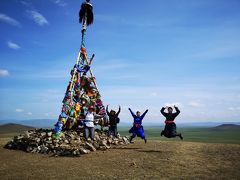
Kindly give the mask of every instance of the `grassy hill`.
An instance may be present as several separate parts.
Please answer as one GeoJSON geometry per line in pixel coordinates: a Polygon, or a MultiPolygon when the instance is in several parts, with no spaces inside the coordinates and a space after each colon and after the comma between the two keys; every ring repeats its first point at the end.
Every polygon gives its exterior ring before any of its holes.
{"type": "MultiPolygon", "coordinates": [[[[221,125],[213,128],[203,127],[199,127],[177,128],[177,131],[182,133],[183,137],[184,137],[184,141],[195,142],[216,143],[227,143],[240,144],[240,126],[238,125],[231,125],[227,124],[229,125],[221,125]]],[[[172,138],[170,139],[163,137],[160,136],[160,132],[163,130],[163,127],[145,127],[145,133],[148,139],[154,140],[171,141],[179,141],[179,138],[172,138]]],[[[129,128],[124,127],[126,128],[119,128],[119,131],[121,135],[130,135],[128,132],[129,128]]]]}
{"type": "MultiPolygon", "coordinates": [[[[239,179],[240,155],[240,133],[239,129],[232,125],[211,128],[180,128],[177,130],[182,132],[184,136],[183,142],[177,138],[171,139],[160,137],[161,127],[146,127],[146,134],[149,140],[147,144],[138,138],[134,140],[134,144],[119,147],[105,151],[101,151],[93,152],[87,155],[80,156],[79,158],[57,157],[50,157],[46,155],[27,153],[20,151],[4,149],[3,147],[13,136],[4,137],[0,134],[0,164],[2,165],[0,169],[0,175],[1,179],[239,179]],[[200,142],[215,142],[213,143],[198,143],[200,142]],[[223,143],[215,143],[217,142],[225,142],[223,143]]],[[[22,132],[33,128],[34,127],[24,126],[16,124],[8,124],[0,126],[0,133],[10,133],[22,132]]],[[[128,128],[118,128],[122,135],[128,135],[128,128]]]]}
{"type": "Polygon", "coordinates": [[[238,130],[240,131],[240,125],[232,124],[223,124],[212,128],[214,130],[224,131],[228,131],[231,130],[229,131],[235,130],[233,131],[238,130]]]}
{"type": "Polygon", "coordinates": [[[0,134],[6,134],[17,133],[21,133],[28,130],[35,129],[34,127],[21,125],[12,123],[7,123],[9,124],[0,125],[0,134]]]}
{"type": "MultiPolygon", "coordinates": [[[[184,138],[184,141],[195,142],[217,143],[227,143],[240,144],[240,127],[239,125],[229,124],[222,124],[222,125],[211,128],[203,127],[198,127],[178,128],[177,131],[182,133],[184,138]]],[[[10,124],[0,125],[0,137],[7,137],[11,135],[16,135],[23,132],[27,130],[34,129],[34,127],[22,125],[17,124],[9,123],[10,124]]],[[[163,137],[160,136],[160,132],[162,131],[163,127],[145,127],[145,131],[146,135],[149,140],[175,141],[179,141],[179,138],[172,138],[170,139],[163,137]]],[[[119,127],[118,129],[121,135],[125,136],[125,135],[129,136],[130,135],[128,131],[130,127],[119,127]]]]}

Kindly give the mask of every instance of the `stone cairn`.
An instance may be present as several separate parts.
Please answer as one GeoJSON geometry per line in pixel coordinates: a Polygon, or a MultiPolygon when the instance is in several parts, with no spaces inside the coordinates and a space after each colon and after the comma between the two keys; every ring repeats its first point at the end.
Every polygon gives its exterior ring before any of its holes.
{"type": "Polygon", "coordinates": [[[5,145],[5,148],[10,149],[21,150],[30,153],[37,153],[55,156],[79,156],[82,154],[87,154],[91,152],[99,150],[101,151],[105,151],[111,148],[115,148],[120,145],[125,145],[129,144],[128,137],[121,137],[119,134],[118,137],[108,136],[108,131],[101,131],[98,129],[95,130],[95,137],[94,141],[89,140],[85,140],[83,132],[85,131],[81,128],[77,130],[70,130],[62,131],[62,136],[57,139],[53,137],[54,130],[42,129],[38,129],[26,131],[22,134],[18,136],[16,136],[10,141],[5,145]]]}

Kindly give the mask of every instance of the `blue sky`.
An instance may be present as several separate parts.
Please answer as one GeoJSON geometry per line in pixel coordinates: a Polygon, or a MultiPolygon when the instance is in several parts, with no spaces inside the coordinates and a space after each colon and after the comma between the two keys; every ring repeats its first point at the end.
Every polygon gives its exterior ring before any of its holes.
{"type": "MultiPolygon", "coordinates": [[[[145,121],[164,121],[159,111],[162,106],[175,104],[179,106],[181,111],[178,121],[183,122],[224,121],[240,121],[240,115],[240,0],[154,0],[150,1],[142,0],[121,1],[113,0],[103,0],[99,1],[93,0],[95,19],[94,24],[88,28],[86,40],[87,51],[90,57],[95,52],[95,57],[92,68],[94,73],[105,104],[110,104],[110,108],[116,108],[120,104],[123,110],[120,116],[123,122],[132,121],[127,108],[131,106],[134,111],[138,110],[143,111],[148,107],[149,111],[145,121]]],[[[63,96],[70,77],[69,73],[75,62],[80,44],[81,33],[80,35],[81,26],[78,22],[78,13],[82,0],[67,0],[9,0],[0,2],[0,100],[0,119],[26,119],[57,118],[60,111],[63,96]]]]}

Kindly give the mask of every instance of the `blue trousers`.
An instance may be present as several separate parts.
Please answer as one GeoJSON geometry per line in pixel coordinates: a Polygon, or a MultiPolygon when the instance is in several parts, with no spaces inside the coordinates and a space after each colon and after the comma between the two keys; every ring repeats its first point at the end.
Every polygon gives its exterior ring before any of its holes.
{"type": "Polygon", "coordinates": [[[137,136],[143,138],[141,139],[145,139],[145,135],[143,126],[137,127],[133,126],[132,129],[132,138],[133,138],[137,136]]]}

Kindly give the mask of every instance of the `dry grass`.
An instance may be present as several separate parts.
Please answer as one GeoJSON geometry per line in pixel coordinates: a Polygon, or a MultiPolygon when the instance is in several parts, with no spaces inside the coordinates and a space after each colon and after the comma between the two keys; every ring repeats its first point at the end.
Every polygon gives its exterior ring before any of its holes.
{"type": "Polygon", "coordinates": [[[105,152],[96,152],[76,158],[62,157],[50,157],[46,155],[34,154],[30,154],[19,151],[3,149],[2,147],[10,138],[1,138],[0,141],[1,146],[0,151],[0,159],[1,163],[0,170],[0,175],[1,179],[87,179],[171,179],[240,179],[240,145],[224,144],[212,144],[183,142],[149,141],[146,145],[141,141],[136,141],[133,145],[119,147],[105,152]]]}

